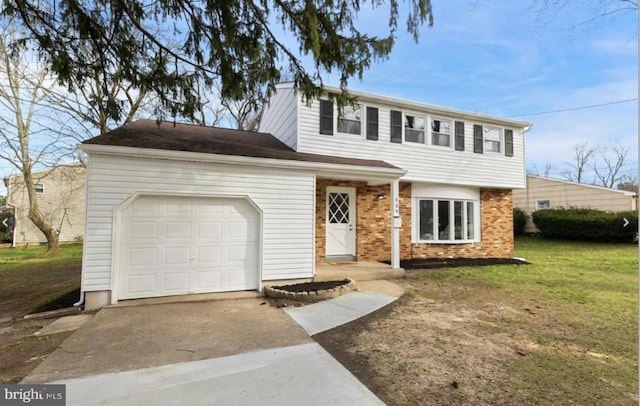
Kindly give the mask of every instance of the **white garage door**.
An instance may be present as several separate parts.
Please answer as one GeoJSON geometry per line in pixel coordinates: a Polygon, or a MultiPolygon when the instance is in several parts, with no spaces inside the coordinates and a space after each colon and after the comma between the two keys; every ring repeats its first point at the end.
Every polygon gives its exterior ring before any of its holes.
{"type": "Polygon", "coordinates": [[[259,213],[245,198],[214,198],[141,196],[121,212],[121,232],[119,236],[119,299],[125,299],[198,293],[257,289],[259,277],[259,213]]]}

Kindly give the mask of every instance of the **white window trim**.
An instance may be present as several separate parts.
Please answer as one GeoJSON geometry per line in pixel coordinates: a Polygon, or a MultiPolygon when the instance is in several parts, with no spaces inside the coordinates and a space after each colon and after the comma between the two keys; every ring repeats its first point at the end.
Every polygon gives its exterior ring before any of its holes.
{"type": "Polygon", "coordinates": [[[403,143],[407,143],[410,145],[429,145],[429,138],[430,134],[429,130],[430,122],[429,116],[428,114],[411,111],[400,110],[402,114],[402,137],[403,143]],[[424,142],[408,141],[406,138],[406,131],[405,122],[406,116],[410,116],[423,119],[425,123],[424,134],[424,142]]]}
{"type": "Polygon", "coordinates": [[[339,134],[347,136],[356,137],[365,137],[366,115],[366,105],[358,103],[360,110],[360,133],[358,134],[346,132],[339,131],[338,127],[338,123],[340,119],[339,115],[339,111],[337,107],[336,103],[333,103],[334,113],[334,121],[333,125],[335,134],[339,134]]]}
{"type": "Polygon", "coordinates": [[[44,194],[45,190],[45,185],[42,183],[40,183],[37,182],[35,183],[34,184],[35,193],[37,194],[44,194]],[[42,191],[38,191],[37,186],[40,185],[42,189],[42,191]]]}
{"type": "Polygon", "coordinates": [[[483,152],[484,154],[488,153],[491,154],[504,155],[505,151],[504,140],[504,128],[496,126],[482,124],[483,138],[483,152]],[[485,137],[485,129],[494,129],[498,130],[499,134],[499,151],[488,150],[486,147],[486,143],[487,139],[485,137]]]}
{"type": "MultiPolygon", "coordinates": [[[[412,243],[443,244],[467,244],[480,242],[481,230],[480,206],[481,204],[479,199],[464,199],[452,197],[414,197],[412,201],[412,243]],[[434,224],[437,224],[438,216],[437,201],[449,201],[449,211],[450,223],[455,217],[453,201],[459,201],[463,202],[463,235],[465,238],[458,240],[441,240],[437,239],[431,240],[425,240],[420,238],[420,215],[419,202],[422,200],[434,200],[434,224]],[[471,239],[466,239],[467,231],[467,202],[474,202],[474,225],[474,237],[471,239]]],[[[434,236],[437,236],[437,230],[434,230],[434,236]]],[[[452,233],[450,230],[450,237],[452,233]]]]}
{"type": "Polygon", "coordinates": [[[445,148],[454,149],[455,145],[455,122],[456,120],[448,118],[435,116],[428,116],[428,127],[429,131],[428,144],[429,145],[440,148],[445,148]],[[432,139],[434,133],[431,129],[432,120],[446,121],[449,122],[449,127],[450,131],[449,136],[449,144],[448,146],[437,144],[433,144],[432,139]]]}

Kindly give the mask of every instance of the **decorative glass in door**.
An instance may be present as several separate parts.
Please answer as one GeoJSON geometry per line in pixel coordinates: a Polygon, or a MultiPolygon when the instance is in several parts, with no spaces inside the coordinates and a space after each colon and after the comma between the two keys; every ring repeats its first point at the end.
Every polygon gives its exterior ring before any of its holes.
{"type": "Polygon", "coordinates": [[[328,213],[329,219],[329,223],[334,224],[348,224],[350,216],[349,209],[349,193],[338,193],[330,192],[329,195],[329,209],[328,213]]]}

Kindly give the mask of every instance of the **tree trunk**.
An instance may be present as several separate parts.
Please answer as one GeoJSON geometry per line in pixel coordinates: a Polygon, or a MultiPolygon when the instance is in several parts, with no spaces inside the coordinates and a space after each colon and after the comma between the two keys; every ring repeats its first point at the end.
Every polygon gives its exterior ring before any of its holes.
{"type": "Polygon", "coordinates": [[[28,217],[33,223],[45,236],[47,240],[47,252],[59,252],[59,240],[58,233],[47,221],[40,211],[30,164],[26,164],[23,168],[23,176],[29,200],[29,210],[28,217]]]}

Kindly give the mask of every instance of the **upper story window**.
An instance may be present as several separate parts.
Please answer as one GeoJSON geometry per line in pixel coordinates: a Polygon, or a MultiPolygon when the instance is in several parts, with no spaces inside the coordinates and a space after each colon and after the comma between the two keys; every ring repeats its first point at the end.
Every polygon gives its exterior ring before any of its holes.
{"type": "Polygon", "coordinates": [[[485,126],[483,130],[484,137],[483,138],[484,150],[490,152],[501,153],[502,136],[502,132],[500,128],[492,127],[485,126]]]}
{"type": "Polygon", "coordinates": [[[44,192],[44,184],[39,183],[35,183],[34,185],[35,191],[38,194],[43,194],[44,192]]]}
{"type": "Polygon", "coordinates": [[[444,146],[451,147],[451,121],[433,118],[431,120],[431,141],[432,145],[444,146]]]}
{"type": "Polygon", "coordinates": [[[404,120],[404,135],[405,141],[410,142],[425,143],[425,137],[426,121],[424,117],[409,115],[405,115],[404,120]]]}
{"type": "Polygon", "coordinates": [[[333,103],[328,100],[320,100],[320,128],[319,130],[320,134],[333,135],[333,103]]]}
{"type": "Polygon", "coordinates": [[[509,129],[504,129],[496,127],[474,124],[473,127],[474,153],[481,153],[487,152],[498,153],[502,153],[504,150],[504,155],[508,157],[514,157],[514,143],[513,130],[509,129]]]}
{"type": "Polygon", "coordinates": [[[362,119],[362,108],[358,105],[354,106],[345,106],[342,115],[338,119],[337,127],[337,131],[342,133],[361,135],[362,119]]]}

